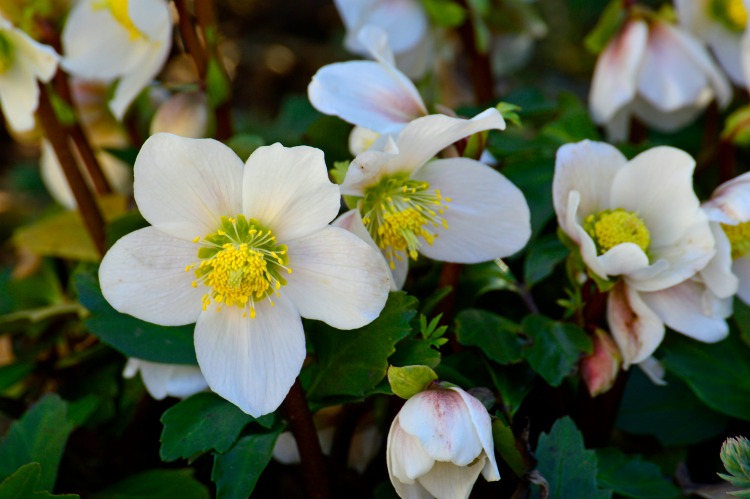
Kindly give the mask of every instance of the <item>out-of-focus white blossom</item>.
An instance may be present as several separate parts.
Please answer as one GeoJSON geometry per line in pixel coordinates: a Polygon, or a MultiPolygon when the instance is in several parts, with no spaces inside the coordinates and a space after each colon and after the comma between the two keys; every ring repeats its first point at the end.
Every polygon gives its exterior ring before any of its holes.
{"type": "Polygon", "coordinates": [[[210,113],[208,101],[206,95],[201,92],[192,92],[188,93],[179,93],[170,97],[159,106],[151,122],[150,133],[154,134],[164,132],[190,138],[202,138],[207,136],[210,122],[210,113]]]}
{"type": "Polygon", "coordinates": [[[123,372],[123,376],[127,378],[133,378],[139,371],[144,385],[151,396],[158,401],[170,396],[180,398],[187,398],[199,392],[206,390],[208,386],[198,366],[169,364],[152,362],[134,358],[129,358],[123,372]]]}

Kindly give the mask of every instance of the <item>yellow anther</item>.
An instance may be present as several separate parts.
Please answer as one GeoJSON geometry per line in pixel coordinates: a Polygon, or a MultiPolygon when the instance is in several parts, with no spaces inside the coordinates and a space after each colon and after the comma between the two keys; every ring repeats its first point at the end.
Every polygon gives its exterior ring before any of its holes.
{"type": "Polygon", "coordinates": [[[739,29],[745,29],[748,21],[748,13],[744,5],[743,0],[726,0],[726,15],[733,25],[739,29]]]}
{"type": "Polygon", "coordinates": [[[750,253],[750,221],[734,225],[722,224],[723,229],[728,238],[731,245],[732,257],[734,259],[742,257],[750,253]]]}
{"type": "Polygon", "coordinates": [[[200,236],[196,236],[192,241],[194,243],[198,243],[201,239],[201,237],[200,236]]]}
{"type": "Polygon", "coordinates": [[[636,213],[628,212],[622,209],[607,210],[587,216],[584,222],[584,228],[596,243],[600,255],[605,253],[615,246],[625,243],[634,243],[646,252],[650,245],[650,233],[644,222],[636,213]]]}

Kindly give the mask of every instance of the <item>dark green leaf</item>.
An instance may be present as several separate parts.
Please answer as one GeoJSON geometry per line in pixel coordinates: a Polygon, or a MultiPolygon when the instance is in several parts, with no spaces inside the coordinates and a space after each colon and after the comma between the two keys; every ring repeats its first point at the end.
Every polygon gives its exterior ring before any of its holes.
{"type": "Polygon", "coordinates": [[[45,259],[36,271],[26,277],[18,278],[14,276],[11,268],[5,268],[0,271],[0,295],[2,299],[0,303],[0,314],[9,314],[20,310],[35,309],[51,305],[58,304],[62,301],[62,292],[58,278],[50,261],[45,259]]]}
{"type": "Polygon", "coordinates": [[[612,38],[616,35],[626,18],[626,14],[621,0],[611,0],[601,15],[597,24],[584,41],[585,46],[592,54],[598,54],[603,51],[612,38]]]}
{"type": "Polygon", "coordinates": [[[161,499],[168,498],[191,499],[208,499],[210,495],[208,489],[193,477],[193,469],[171,469],[167,470],[155,469],[136,474],[127,478],[92,495],[92,499],[161,499]]]}
{"type": "Polygon", "coordinates": [[[554,235],[550,235],[535,241],[528,251],[524,265],[524,281],[529,288],[547,277],[553,272],[554,267],[565,259],[569,251],[554,235]]]}
{"type": "Polygon", "coordinates": [[[216,484],[218,498],[249,497],[253,490],[262,472],[270,461],[276,441],[280,433],[280,429],[275,432],[249,435],[241,438],[229,451],[223,454],[216,454],[211,478],[216,484]]]}
{"type": "Polygon", "coordinates": [[[460,312],[456,318],[456,337],[459,343],[468,346],[475,346],[480,348],[488,358],[500,364],[505,364],[519,362],[522,358],[522,346],[525,342],[523,338],[519,336],[521,329],[519,325],[498,315],[487,311],[476,309],[468,309],[460,312]]]}
{"type": "Polygon", "coordinates": [[[410,331],[410,321],[416,315],[417,300],[402,292],[392,292],[389,297],[385,307],[378,318],[364,327],[349,331],[339,331],[321,322],[308,322],[306,328],[308,339],[313,345],[317,360],[302,371],[301,379],[311,400],[321,401],[327,397],[339,397],[343,396],[364,397],[385,377],[388,364],[388,357],[395,352],[395,344],[406,337],[410,331]]]}
{"type": "Polygon", "coordinates": [[[516,445],[516,441],[511,427],[499,419],[495,419],[492,424],[492,430],[495,450],[516,475],[518,477],[523,477],[528,470],[527,470],[520,452],[516,445]]]}
{"type": "Polygon", "coordinates": [[[244,161],[259,147],[266,145],[264,140],[261,136],[254,134],[240,133],[231,137],[226,144],[229,147],[244,161]]]}
{"type": "Polygon", "coordinates": [[[517,288],[517,282],[509,268],[502,260],[498,260],[483,263],[465,266],[461,274],[458,290],[459,301],[469,307],[481,296],[491,291],[506,290],[515,291],[517,288]]]}
{"type": "Polygon", "coordinates": [[[577,142],[584,139],[599,140],[601,138],[595,126],[591,120],[588,109],[574,94],[568,93],[562,93],[559,98],[560,114],[556,120],[544,126],[541,131],[544,138],[556,142],[560,145],[571,142],[577,142]]]}
{"type": "Polygon", "coordinates": [[[226,102],[229,98],[231,91],[231,84],[226,74],[218,62],[215,58],[211,58],[208,62],[206,73],[206,88],[208,100],[212,107],[216,107],[226,102]]]}
{"type": "Polygon", "coordinates": [[[16,363],[0,367],[0,391],[4,390],[23,380],[24,378],[34,370],[35,364],[30,362],[18,362],[16,363]]]}
{"type": "Polygon", "coordinates": [[[750,307],[738,298],[735,298],[733,312],[734,310],[733,318],[742,339],[746,345],[750,346],[750,307]]]}
{"type": "Polygon", "coordinates": [[[54,495],[46,491],[36,491],[41,474],[41,464],[34,462],[22,466],[0,483],[0,497],[4,498],[23,499],[34,499],[63,498],[67,499],[80,498],[75,494],[54,495]]]}
{"type": "Polygon", "coordinates": [[[617,448],[607,448],[605,449],[597,449],[598,466],[597,479],[600,487],[612,490],[619,495],[635,499],[651,499],[655,497],[662,499],[677,499],[681,497],[680,489],[669,480],[663,476],[658,465],[643,459],[639,456],[625,455],[617,448]]]}
{"type": "Polygon", "coordinates": [[[716,344],[706,344],[678,335],[671,335],[670,339],[662,346],[666,355],[663,362],[668,371],[673,373],[687,383],[695,394],[710,407],[717,411],[731,416],[750,421],[750,348],[740,340],[737,335],[731,335],[726,339],[716,344]]]}
{"type": "Polygon", "coordinates": [[[193,337],[194,326],[167,327],[155,325],[118,312],[112,308],[102,295],[95,269],[90,268],[77,272],[74,279],[80,302],[92,313],[84,323],[88,330],[127,356],[155,362],[181,364],[196,364],[193,337]]]}
{"type": "Polygon", "coordinates": [[[452,0],[421,0],[429,17],[436,25],[446,27],[457,27],[463,24],[466,18],[466,10],[459,3],[452,0]]]}
{"type": "Polygon", "coordinates": [[[509,165],[502,170],[503,174],[523,192],[529,206],[531,214],[531,223],[533,234],[537,235],[554,215],[554,209],[552,199],[552,181],[554,169],[554,156],[537,156],[522,160],[509,165]]]}
{"type": "Polygon", "coordinates": [[[389,357],[388,361],[390,365],[401,367],[409,365],[425,365],[434,369],[439,365],[441,358],[440,352],[432,347],[431,343],[422,339],[416,339],[408,338],[401,341],[396,344],[396,352],[389,357]]]}
{"type": "Polygon", "coordinates": [[[500,403],[508,417],[512,419],[525,398],[532,390],[536,376],[535,372],[525,364],[499,367],[499,366],[486,364],[494,385],[500,393],[500,403]]]}
{"type": "Polygon", "coordinates": [[[611,497],[611,491],[597,488],[597,457],[594,451],[585,449],[582,436],[573,421],[567,416],[555,422],[548,435],[543,433],[539,438],[536,454],[538,460],[537,469],[545,478],[549,485],[550,492],[549,499],[603,499],[611,497]]]}
{"type": "Polygon", "coordinates": [[[176,404],[164,412],[161,419],[164,426],[162,431],[160,455],[163,461],[171,461],[181,458],[189,458],[209,450],[215,450],[221,453],[226,452],[233,444],[244,427],[254,419],[232,404],[213,393],[198,393],[176,404]]]}
{"type": "Polygon", "coordinates": [[[542,315],[537,315],[526,316],[521,325],[523,332],[534,340],[533,346],[525,351],[525,356],[532,368],[539,374],[552,386],[559,386],[563,380],[573,369],[582,355],[593,353],[593,344],[591,338],[579,327],[570,323],[554,321],[542,315]]]}

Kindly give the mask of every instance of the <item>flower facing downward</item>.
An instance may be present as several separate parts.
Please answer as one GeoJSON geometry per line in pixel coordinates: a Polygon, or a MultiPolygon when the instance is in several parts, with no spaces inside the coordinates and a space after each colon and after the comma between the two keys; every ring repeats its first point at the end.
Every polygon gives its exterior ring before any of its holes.
{"type": "Polygon", "coordinates": [[[377,317],[384,305],[388,290],[387,270],[379,254],[353,234],[327,225],[337,214],[340,201],[339,188],[329,182],[321,150],[305,147],[285,148],[278,144],[257,149],[244,165],[228,147],[209,139],[190,139],[158,133],[147,140],[136,159],[134,195],[142,215],[153,225],[122,237],[105,256],[99,272],[103,295],[117,310],[160,325],[178,325],[196,322],[195,343],[197,360],[210,388],[254,417],[276,410],[299,372],[305,356],[305,342],[300,316],[321,320],[339,329],[351,329],[363,326],[377,317]]]}
{"type": "Polygon", "coordinates": [[[129,358],[123,372],[123,376],[127,378],[133,378],[139,371],[146,390],[155,400],[161,400],[169,396],[180,398],[186,398],[209,388],[199,368],[193,365],[183,365],[159,363],[133,358],[129,358]]]}
{"type": "Polygon", "coordinates": [[[498,481],[500,477],[495,458],[490,416],[481,402],[458,387],[443,388],[437,387],[421,392],[408,399],[392,423],[387,440],[387,464],[391,482],[401,498],[415,498],[466,499],[480,473],[489,481],[498,481]]]}

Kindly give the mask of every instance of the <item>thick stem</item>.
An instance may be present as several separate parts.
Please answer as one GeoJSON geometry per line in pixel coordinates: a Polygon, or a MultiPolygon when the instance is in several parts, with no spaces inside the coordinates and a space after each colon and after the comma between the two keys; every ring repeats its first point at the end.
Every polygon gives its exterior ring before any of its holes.
{"type": "Polygon", "coordinates": [[[46,137],[52,145],[77,204],[85,225],[99,254],[103,256],[105,252],[105,221],[93,196],[77,164],[69,143],[67,134],[58,120],[46,89],[43,85],[39,83],[39,103],[37,115],[46,137]]]}
{"type": "Polygon", "coordinates": [[[313,419],[306,402],[304,391],[298,378],[291,388],[284,402],[284,407],[290,427],[298,446],[307,496],[314,499],[326,499],[330,497],[330,488],[324,458],[313,419]]]}
{"type": "MultiPolygon", "coordinates": [[[[204,82],[206,73],[207,61],[206,51],[197,36],[193,25],[191,21],[190,14],[186,6],[185,0],[175,0],[174,3],[178,12],[179,22],[179,29],[185,48],[192,58],[194,62],[200,80],[204,82]]],[[[196,9],[199,4],[203,3],[201,0],[196,3],[196,9]]]]}
{"type": "MultiPolygon", "coordinates": [[[[475,104],[482,105],[494,99],[493,78],[490,61],[489,54],[480,52],[476,45],[476,35],[473,23],[469,17],[459,29],[460,36],[469,61],[469,68],[475,100],[475,104]]],[[[466,2],[462,2],[467,9],[466,2]]]]}

